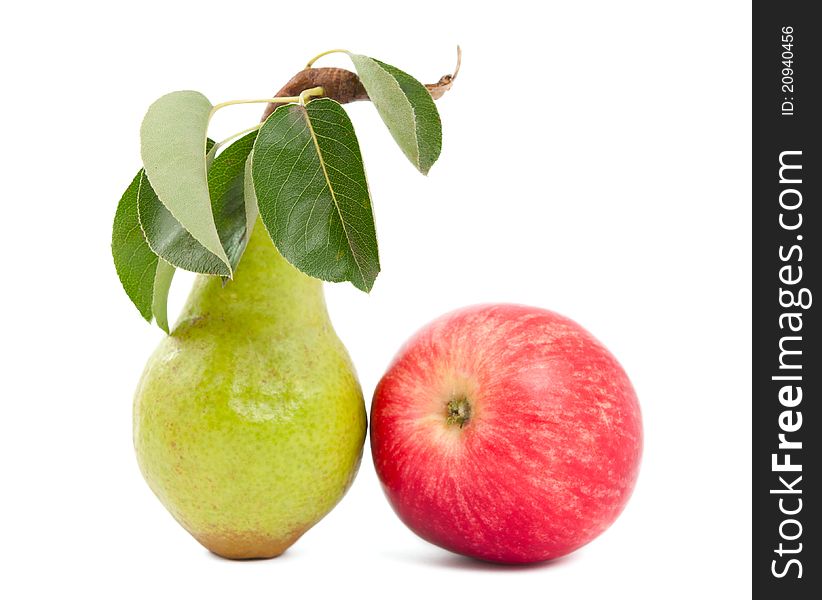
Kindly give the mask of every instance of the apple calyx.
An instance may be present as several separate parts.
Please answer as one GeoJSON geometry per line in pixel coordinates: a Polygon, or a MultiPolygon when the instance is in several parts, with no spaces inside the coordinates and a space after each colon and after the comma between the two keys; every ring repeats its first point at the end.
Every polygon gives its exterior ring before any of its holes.
{"type": "Polygon", "coordinates": [[[453,398],[446,404],[446,423],[449,425],[458,425],[460,429],[464,428],[470,420],[472,415],[472,407],[470,402],[466,396],[460,395],[453,398]]]}

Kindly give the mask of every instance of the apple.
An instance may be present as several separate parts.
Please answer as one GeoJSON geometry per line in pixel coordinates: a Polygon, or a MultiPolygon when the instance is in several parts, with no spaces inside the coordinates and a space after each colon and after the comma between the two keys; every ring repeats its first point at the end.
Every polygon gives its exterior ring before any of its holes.
{"type": "Polygon", "coordinates": [[[371,410],[371,446],[375,467],[388,500],[400,519],[422,538],[451,551],[486,561],[515,564],[549,560],[568,554],[597,537],[611,525],[624,508],[636,483],[642,449],[641,413],[633,387],[619,363],[603,345],[577,323],[549,310],[517,305],[499,304],[467,307],[445,315],[424,327],[404,345],[376,388],[371,410]]]}

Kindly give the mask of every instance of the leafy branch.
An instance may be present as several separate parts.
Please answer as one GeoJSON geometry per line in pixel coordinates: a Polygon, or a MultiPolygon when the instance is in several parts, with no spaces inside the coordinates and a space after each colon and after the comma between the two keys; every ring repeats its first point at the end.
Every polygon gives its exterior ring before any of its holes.
{"type": "Polygon", "coordinates": [[[166,301],[175,268],[232,279],[258,216],[276,247],[289,262],[307,274],[326,281],[349,281],[363,291],[370,291],[380,269],[372,205],[357,136],[342,104],[369,99],[403,152],[420,172],[427,174],[441,151],[441,122],[434,101],[449,89],[458,70],[427,87],[406,73],[377,59],[337,49],[319,54],[273,98],[226,101],[213,105],[200,92],[180,91],[164,95],[150,106],[141,126],[141,153],[144,165],[123,194],[116,211],[112,236],[112,250],[115,266],[124,289],[143,317],[169,332],[166,301]],[[230,106],[250,103],[267,103],[263,120],[217,143],[207,138],[211,118],[217,111],[230,106]],[[312,67],[315,60],[334,51],[348,54],[358,73],[341,69],[312,67]]]}

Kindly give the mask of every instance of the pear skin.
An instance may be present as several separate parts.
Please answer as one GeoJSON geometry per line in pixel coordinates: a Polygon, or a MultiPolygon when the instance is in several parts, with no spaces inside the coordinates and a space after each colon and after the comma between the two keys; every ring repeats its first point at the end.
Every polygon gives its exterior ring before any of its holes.
{"type": "Polygon", "coordinates": [[[327,314],[321,282],[296,270],[278,253],[259,219],[233,279],[224,286],[219,278],[199,275],[173,333],[163,340],[146,365],[134,400],[134,443],[140,468],[149,486],[175,519],[204,546],[220,556],[236,559],[277,557],[333,508],[351,485],[360,463],[366,431],[366,414],[361,388],[346,349],[338,339],[327,314]]]}

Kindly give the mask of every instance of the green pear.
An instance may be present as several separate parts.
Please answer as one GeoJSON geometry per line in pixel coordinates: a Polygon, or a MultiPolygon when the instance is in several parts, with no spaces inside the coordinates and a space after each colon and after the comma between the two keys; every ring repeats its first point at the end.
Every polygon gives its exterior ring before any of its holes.
{"type": "Polygon", "coordinates": [[[350,486],[360,464],[366,429],[366,414],[361,388],[346,349],[336,335],[327,313],[321,282],[298,271],[279,254],[259,219],[233,279],[224,286],[219,277],[199,276],[173,333],[164,339],[147,363],[137,390],[134,405],[134,441],[140,468],[149,486],[177,521],[208,549],[223,557],[238,559],[277,557],[335,506],[350,486]]]}

